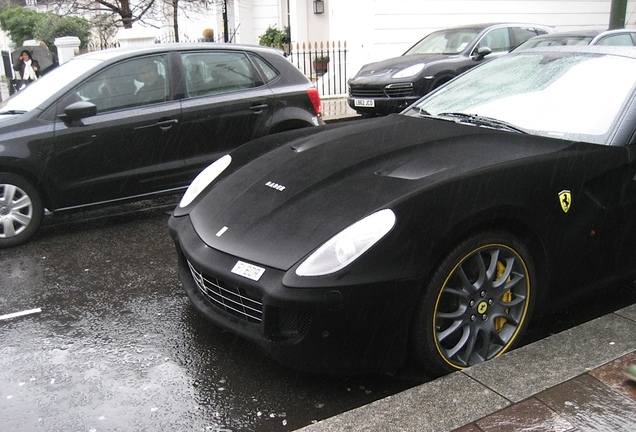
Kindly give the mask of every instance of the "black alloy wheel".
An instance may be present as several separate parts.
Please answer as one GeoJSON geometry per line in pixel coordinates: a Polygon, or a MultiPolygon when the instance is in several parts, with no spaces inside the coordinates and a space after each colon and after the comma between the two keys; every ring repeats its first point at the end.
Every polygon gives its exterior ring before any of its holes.
{"type": "Polygon", "coordinates": [[[499,356],[515,346],[530,319],[534,297],[535,270],[529,252],[516,238],[506,233],[487,233],[466,239],[442,261],[419,303],[412,330],[412,345],[414,357],[418,365],[432,373],[440,374],[465,368],[499,356]]]}

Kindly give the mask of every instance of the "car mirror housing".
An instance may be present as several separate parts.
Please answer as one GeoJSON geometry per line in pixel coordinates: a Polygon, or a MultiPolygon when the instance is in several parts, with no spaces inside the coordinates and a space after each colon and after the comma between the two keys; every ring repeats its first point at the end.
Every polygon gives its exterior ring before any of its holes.
{"type": "Polygon", "coordinates": [[[489,47],[485,46],[483,47],[479,47],[476,51],[472,58],[475,60],[480,60],[484,58],[486,56],[492,53],[492,51],[489,47]]]}
{"type": "Polygon", "coordinates": [[[60,114],[58,117],[66,123],[70,123],[81,120],[81,119],[97,115],[97,108],[95,104],[88,102],[84,101],[80,101],[71,104],[66,107],[63,114],[60,114]]]}

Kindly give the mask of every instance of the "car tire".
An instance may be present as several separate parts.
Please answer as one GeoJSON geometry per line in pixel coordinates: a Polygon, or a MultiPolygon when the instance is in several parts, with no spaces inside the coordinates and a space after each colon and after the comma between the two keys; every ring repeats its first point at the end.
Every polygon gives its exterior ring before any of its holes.
{"type": "Polygon", "coordinates": [[[528,250],[513,236],[507,233],[490,232],[468,238],[451,251],[439,264],[430,283],[420,298],[413,322],[410,347],[417,366],[437,375],[462,369],[499,356],[513,348],[518,342],[530,319],[534,300],[535,270],[528,250]]]}
{"type": "Polygon", "coordinates": [[[15,246],[23,243],[33,236],[41,224],[43,215],[43,206],[41,196],[34,187],[28,182],[18,175],[7,173],[0,173],[0,248],[5,248],[15,246]]]}

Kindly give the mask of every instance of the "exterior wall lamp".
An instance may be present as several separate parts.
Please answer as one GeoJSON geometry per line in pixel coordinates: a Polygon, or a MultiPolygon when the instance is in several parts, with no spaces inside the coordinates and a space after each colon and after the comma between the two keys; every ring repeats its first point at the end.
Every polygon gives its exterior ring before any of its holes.
{"type": "Polygon", "coordinates": [[[316,14],[323,14],[324,12],[324,1],[322,0],[314,0],[313,3],[313,13],[316,14]]]}

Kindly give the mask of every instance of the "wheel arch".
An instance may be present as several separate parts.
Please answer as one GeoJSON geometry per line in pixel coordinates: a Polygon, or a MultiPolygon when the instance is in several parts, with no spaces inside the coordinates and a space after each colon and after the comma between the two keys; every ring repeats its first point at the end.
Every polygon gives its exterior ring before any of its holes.
{"type": "Polygon", "coordinates": [[[0,173],[4,173],[16,175],[22,177],[26,181],[30,183],[37,191],[40,195],[44,208],[49,208],[51,202],[49,194],[47,190],[44,186],[45,181],[38,177],[31,171],[17,165],[12,165],[2,164],[0,167],[0,173]]]}
{"type": "Polygon", "coordinates": [[[291,130],[314,126],[314,125],[304,120],[298,119],[287,119],[279,122],[275,124],[270,128],[268,133],[271,134],[291,130]]]}
{"type": "Polygon", "coordinates": [[[510,208],[505,211],[489,209],[467,218],[455,225],[453,229],[449,230],[440,243],[443,247],[436,256],[439,257],[429,269],[427,276],[429,280],[446,256],[459,244],[466,239],[485,232],[506,232],[517,238],[528,250],[531,256],[535,270],[536,279],[535,288],[536,301],[535,306],[542,304],[548,291],[545,287],[549,284],[549,268],[548,255],[542,238],[538,230],[531,221],[532,213],[526,209],[510,208]],[[530,217],[522,217],[523,213],[530,217]]]}

